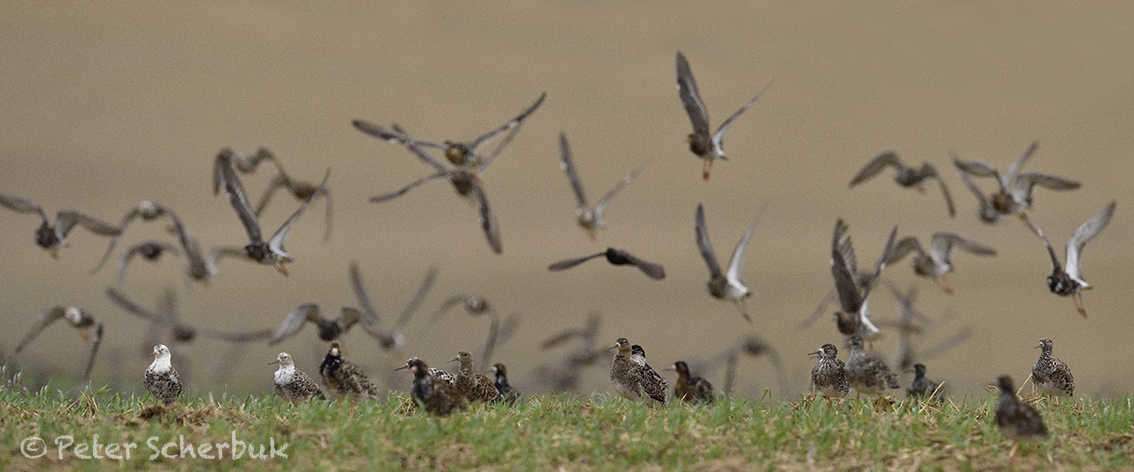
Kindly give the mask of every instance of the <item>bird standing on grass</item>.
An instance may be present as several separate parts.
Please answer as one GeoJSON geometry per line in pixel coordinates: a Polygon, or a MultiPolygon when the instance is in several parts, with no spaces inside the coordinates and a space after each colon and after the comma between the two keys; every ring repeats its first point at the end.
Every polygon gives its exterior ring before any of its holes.
{"type": "Polygon", "coordinates": [[[275,390],[278,395],[293,404],[299,404],[314,398],[324,399],[324,395],[311,377],[305,373],[296,369],[291,357],[287,352],[282,352],[277,355],[277,360],[272,362],[279,366],[274,375],[275,390]]]}
{"type": "Polygon", "coordinates": [[[342,349],[340,341],[332,341],[328,352],[320,368],[320,372],[324,386],[326,386],[329,393],[337,399],[347,398],[353,401],[378,398],[377,387],[373,385],[359,367],[342,358],[342,349]]]}
{"type": "Polygon", "coordinates": [[[918,363],[913,366],[915,377],[906,389],[907,397],[917,397],[937,400],[941,400],[944,395],[939,383],[927,378],[926,374],[927,370],[924,364],[918,363]]]}
{"type": "Polygon", "coordinates": [[[1074,378],[1067,364],[1052,355],[1053,345],[1051,339],[1042,339],[1036,347],[1041,349],[1041,355],[1032,368],[1032,380],[1040,392],[1055,397],[1074,397],[1074,378]]]}
{"type": "Polygon", "coordinates": [[[459,351],[458,356],[449,362],[459,362],[460,366],[455,381],[455,386],[471,402],[481,401],[490,402],[499,400],[501,394],[497,389],[493,380],[482,374],[476,374],[473,370],[474,361],[470,352],[466,351],[459,351]]]}
{"type": "Polygon", "coordinates": [[[171,364],[171,354],[169,348],[163,344],[159,344],[154,347],[153,354],[154,360],[146,370],[144,376],[144,387],[157,399],[163,401],[165,405],[172,404],[182,391],[182,386],[178,375],[171,364]]]}
{"type": "Polygon", "coordinates": [[[699,403],[712,404],[714,401],[715,393],[712,384],[700,376],[693,375],[690,371],[689,366],[683,361],[677,361],[668,369],[676,371],[678,379],[674,386],[674,397],[691,404],[699,403]]]}
{"type": "Polygon", "coordinates": [[[494,376],[494,384],[500,396],[500,400],[509,403],[514,403],[520,398],[520,394],[511,386],[507,377],[506,366],[502,363],[496,363],[492,369],[494,376]]]}
{"type": "Polygon", "coordinates": [[[415,401],[423,407],[428,413],[440,416],[444,416],[456,411],[460,411],[468,408],[468,400],[452,383],[431,374],[438,371],[429,367],[424,361],[417,357],[411,357],[404,366],[394,370],[408,369],[415,375],[411,389],[411,395],[415,401]]]}
{"type": "Polygon", "coordinates": [[[817,351],[808,354],[818,356],[818,360],[811,374],[812,385],[826,398],[843,398],[849,394],[850,386],[848,381],[844,362],[837,358],[837,347],[830,343],[822,345],[817,351]]]}
{"type": "Polygon", "coordinates": [[[846,362],[847,379],[856,392],[865,395],[873,395],[884,394],[887,388],[892,389],[900,388],[897,377],[890,370],[887,364],[880,359],[868,355],[864,352],[862,338],[857,335],[852,335],[847,339],[851,351],[846,362]]]}
{"type": "Polygon", "coordinates": [[[607,350],[618,349],[611,367],[611,379],[616,392],[623,397],[632,401],[646,400],[652,404],[659,404],[664,405],[669,383],[645,363],[643,354],[640,364],[633,356],[633,349],[626,338],[619,338],[614,346],[612,346],[607,350]]]}

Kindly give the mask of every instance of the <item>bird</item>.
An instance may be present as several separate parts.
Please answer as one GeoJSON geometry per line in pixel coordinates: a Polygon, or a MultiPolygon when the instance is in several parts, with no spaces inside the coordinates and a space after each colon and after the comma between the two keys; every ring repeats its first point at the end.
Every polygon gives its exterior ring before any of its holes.
{"type": "Polygon", "coordinates": [[[138,205],[130,209],[124,216],[117,225],[118,233],[110,238],[111,240],[103,256],[99,262],[91,272],[91,274],[97,273],[109,258],[117,244],[118,240],[134,220],[141,218],[143,221],[150,222],[157,220],[162,217],[167,217],[176,224],[180,226],[180,219],[172,209],[154,200],[142,200],[138,205]]]}
{"type": "Polygon", "coordinates": [[[41,225],[35,230],[35,243],[48,252],[52,258],[58,259],[58,250],[67,246],[69,234],[77,225],[99,236],[112,237],[119,235],[121,231],[116,227],[79,211],[67,210],[59,211],[56,216],[55,223],[51,223],[45,212],[39,204],[20,196],[0,193],[0,205],[22,214],[37,213],[41,220],[41,225]]]}
{"type": "Polygon", "coordinates": [[[1074,397],[1074,378],[1066,363],[1052,355],[1053,344],[1051,339],[1046,338],[1040,340],[1036,348],[1041,349],[1041,355],[1032,367],[1032,378],[1035,385],[1042,393],[1055,397],[1074,397]]]}
{"type": "Polygon", "coordinates": [[[400,350],[405,344],[404,327],[428,294],[437,276],[437,268],[430,268],[414,296],[396,320],[390,329],[386,329],[376,308],[363,283],[358,264],[352,261],[349,267],[349,273],[353,289],[362,309],[359,312],[362,328],[370,335],[376,339],[383,350],[400,350]]]}
{"type": "Polygon", "coordinates": [[[840,310],[835,313],[836,324],[840,333],[848,336],[858,334],[862,339],[871,340],[876,339],[881,332],[871,321],[868,309],[869,296],[873,287],[879,279],[882,270],[891,256],[897,231],[897,226],[891,232],[873,273],[869,278],[869,282],[864,283],[860,278],[851,237],[847,234],[848,226],[840,217],[835,224],[832,242],[831,271],[840,303],[840,310]]]}
{"type": "Polygon", "coordinates": [[[325,188],[321,189],[316,185],[310,182],[293,179],[285,170],[281,162],[268,148],[260,147],[254,155],[242,155],[238,153],[233,153],[232,162],[236,170],[246,174],[255,172],[262,161],[269,160],[275,165],[277,173],[265,189],[255,207],[254,213],[258,218],[262,215],[273,195],[280,189],[284,189],[296,199],[302,202],[307,200],[313,196],[322,196],[325,201],[325,223],[324,242],[329,241],[332,233],[333,203],[329,189],[325,188]]]}
{"type": "Polygon", "coordinates": [[[438,416],[445,416],[457,411],[465,410],[468,406],[468,400],[454,385],[431,374],[434,369],[429,368],[425,362],[417,357],[411,357],[404,366],[394,370],[409,369],[414,375],[411,391],[411,397],[429,413],[438,416]]]}
{"type": "Polygon", "coordinates": [[[644,400],[652,404],[659,404],[664,405],[669,383],[652,369],[645,365],[644,358],[640,364],[632,358],[632,348],[626,338],[619,338],[614,346],[611,346],[608,350],[617,349],[611,368],[611,381],[617,393],[628,400],[635,401],[644,400]]]}
{"type": "Polygon", "coordinates": [[[915,376],[906,390],[907,397],[916,397],[939,400],[943,397],[943,391],[940,384],[926,377],[926,365],[919,363],[913,365],[915,376]]]}
{"type": "MultiPolygon", "coordinates": [[[[456,374],[436,368],[427,367],[427,373],[432,377],[455,386],[456,378],[456,374]]],[[[394,370],[410,369],[414,363],[422,360],[417,357],[411,357],[406,364],[394,370]]]]}
{"type": "Polygon", "coordinates": [[[299,332],[307,322],[314,324],[317,330],[317,336],[322,340],[328,342],[342,338],[351,328],[360,321],[361,313],[357,308],[349,307],[343,307],[338,318],[334,319],[329,319],[322,316],[318,303],[306,303],[295,308],[284,320],[271,337],[268,345],[274,345],[299,332]]]}
{"type": "Polygon", "coordinates": [[[128,313],[150,322],[156,327],[169,329],[168,339],[173,343],[189,343],[200,337],[215,339],[231,343],[239,343],[243,344],[257,342],[267,339],[272,335],[272,331],[267,329],[255,331],[241,332],[229,332],[197,327],[185,324],[180,321],[180,314],[176,307],[177,301],[171,289],[166,290],[160,303],[160,308],[156,310],[147,309],[129,298],[115,288],[108,288],[105,293],[109,299],[128,313]]]}
{"type": "Polygon", "coordinates": [[[354,364],[342,358],[342,345],[340,341],[336,340],[330,342],[330,347],[319,369],[323,384],[331,395],[340,400],[345,398],[354,401],[370,399],[378,399],[378,391],[376,386],[372,384],[362,370],[354,364]]]}
{"type": "Polygon", "coordinates": [[[910,371],[919,360],[927,360],[949,351],[972,336],[973,330],[971,326],[966,326],[933,345],[923,349],[915,348],[913,340],[913,335],[924,335],[929,331],[930,321],[927,317],[915,308],[914,304],[917,293],[917,286],[912,284],[905,294],[891,284],[887,284],[898,306],[898,317],[896,321],[884,320],[879,320],[877,325],[888,325],[894,327],[898,330],[898,340],[895,350],[893,364],[900,371],[910,371]],[[925,324],[919,324],[917,320],[921,321],[925,324]]]}
{"type": "Polygon", "coordinates": [[[82,379],[84,381],[88,380],[101,343],[103,332],[103,324],[88,312],[77,307],[72,306],[50,305],[36,317],[36,323],[26,334],[14,351],[17,355],[21,351],[37,336],[46,328],[56,321],[62,319],[78,330],[81,338],[85,342],[91,341],[92,345],[82,379]]]}
{"type": "Polygon", "coordinates": [[[460,367],[457,373],[454,385],[471,402],[481,401],[488,402],[500,401],[501,395],[497,389],[493,380],[482,374],[474,373],[473,368],[474,361],[470,352],[466,351],[459,351],[458,356],[449,362],[459,362],[460,367]]]}
{"type": "MultiPolygon", "coordinates": [[[[999,398],[994,415],[995,422],[1003,435],[1015,441],[1047,438],[1049,434],[1039,413],[1031,406],[1025,403],[1016,397],[1012,380],[1008,375],[998,377],[997,383],[1000,390],[999,398]]],[[[1012,452],[1014,456],[1015,447],[1012,452]]]]}
{"type": "MultiPolygon", "coordinates": [[[[176,236],[178,243],[188,262],[187,274],[193,279],[207,285],[210,278],[217,274],[216,260],[218,256],[215,252],[206,257],[200,246],[199,242],[174,211],[169,207],[153,200],[143,200],[123,217],[118,226],[120,234],[113,239],[99,264],[92,272],[97,272],[108,258],[117,243],[117,239],[135,219],[140,218],[144,221],[153,221],[166,215],[172,223],[170,232],[176,236]]],[[[120,274],[123,269],[120,263],[120,274]]]]}
{"type": "Polygon", "coordinates": [[[615,195],[635,178],[642,168],[641,166],[625,176],[593,207],[589,205],[572,157],[565,134],[560,133],[560,165],[566,174],[576,199],[576,216],[578,225],[587,231],[591,241],[595,240],[597,231],[605,227],[603,217],[606,208],[615,195]]]}
{"type": "Polygon", "coordinates": [[[182,391],[182,385],[178,374],[171,364],[171,354],[169,348],[163,344],[159,344],[154,347],[152,356],[155,358],[145,371],[144,378],[144,385],[148,392],[152,394],[154,398],[163,401],[166,406],[173,403],[182,391]]]}
{"type": "Polygon", "coordinates": [[[696,83],[687,60],[681,52],[677,52],[675,65],[676,75],[676,84],[680,99],[692,123],[693,132],[688,135],[687,139],[690,151],[704,161],[703,168],[703,180],[708,180],[712,163],[717,159],[726,160],[723,144],[724,135],[733,121],[753,104],[772,84],[771,82],[738,110],[724,121],[714,134],[710,135],[709,120],[707,109],[702,100],[696,83]]]}
{"type": "Polygon", "coordinates": [[[780,358],[776,350],[761,337],[754,334],[746,334],[706,362],[695,364],[692,360],[688,362],[693,370],[708,371],[714,369],[722,363],[726,365],[726,369],[722,392],[726,394],[731,393],[736,377],[740,356],[759,357],[765,356],[769,358],[776,372],[777,382],[781,389],[786,388],[786,380],[780,358]]]}
{"type": "Polygon", "coordinates": [[[692,374],[687,363],[683,361],[677,361],[668,369],[675,371],[679,377],[674,385],[674,397],[691,404],[699,403],[712,404],[714,401],[715,393],[712,384],[703,378],[692,374]]]}
{"type": "Polygon", "coordinates": [[[243,257],[265,265],[272,265],[284,276],[290,275],[286,265],[293,260],[284,247],[287,237],[314,197],[325,191],[330,172],[328,169],[321,184],[315,190],[270,238],[266,243],[263,239],[259,220],[249,203],[247,196],[242,185],[233,168],[232,159],[234,153],[231,149],[223,148],[215,160],[214,185],[214,194],[218,194],[222,186],[248,235],[250,243],[242,248],[224,246],[213,249],[209,259],[215,263],[222,256],[243,257]]]}
{"type": "Polygon", "coordinates": [[[549,271],[561,271],[578,265],[589,260],[602,256],[605,256],[608,262],[613,265],[628,265],[636,267],[649,277],[655,280],[663,280],[665,277],[665,272],[662,265],[645,261],[631,254],[624,249],[608,248],[604,251],[581,257],[571,258],[552,263],[548,268],[549,271]]]}
{"type": "Polygon", "coordinates": [[[951,159],[961,179],[979,200],[978,215],[984,223],[995,224],[1010,216],[1022,216],[1026,210],[1031,209],[1033,188],[1037,185],[1051,190],[1064,191],[1080,188],[1080,183],[1063,178],[1036,172],[1019,172],[1038,146],[1038,141],[1034,141],[1024,153],[1008,167],[1004,174],[1000,174],[996,168],[984,161],[962,161],[950,150],[951,159]],[[997,180],[998,190],[987,197],[975,184],[969,176],[984,177],[993,177],[997,180]]]}
{"type": "Polygon", "coordinates": [[[437,323],[443,315],[457,305],[461,305],[470,316],[477,316],[494,313],[492,306],[489,302],[486,297],[480,294],[472,293],[470,294],[460,294],[454,295],[445,300],[431,318],[427,326],[431,327],[437,323]]]}
{"type": "Polygon", "coordinates": [[[955,209],[953,201],[944,181],[938,173],[934,165],[928,161],[923,162],[921,166],[916,168],[905,165],[894,151],[886,151],[873,158],[852,180],[849,185],[851,188],[875,176],[887,167],[894,167],[894,181],[904,188],[915,188],[920,192],[925,193],[924,184],[926,180],[933,179],[937,180],[945,200],[950,218],[955,216],[955,209]]]}
{"type": "Polygon", "coordinates": [[[291,357],[287,352],[282,352],[277,355],[277,360],[269,364],[278,364],[278,368],[274,374],[274,380],[275,390],[278,395],[294,405],[302,403],[315,398],[322,400],[324,396],[317,384],[309,375],[296,369],[291,357]]]}
{"type": "Polygon", "coordinates": [[[1067,241],[1066,246],[1066,268],[1062,267],[1055,251],[1043,232],[1032,218],[1028,217],[1026,221],[1035,234],[1043,241],[1051,258],[1052,266],[1052,274],[1045,279],[1051,292],[1061,296],[1071,296],[1079,313],[1086,319],[1087,314],[1082,299],[1082,291],[1093,287],[1083,279],[1081,268],[1081,255],[1086,244],[1108,225],[1115,211],[1116,202],[1112,200],[1110,204],[1081,225],[1067,241]]]}
{"type": "Polygon", "coordinates": [[[997,253],[995,249],[979,242],[955,233],[947,232],[936,232],[931,236],[930,249],[927,253],[914,235],[900,238],[895,244],[887,265],[896,263],[912,252],[916,253],[911,262],[914,272],[920,276],[933,278],[936,284],[947,294],[952,294],[953,290],[944,276],[954,270],[950,257],[953,249],[958,249],[975,255],[986,256],[993,256],[997,253]]]}
{"type": "Polygon", "coordinates": [[[507,371],[504,363],[495,363],[491,370],[494,377],[494,385],[500,396],[500,400],[509,403],[514,403],[520,399],[520,393],[511,386],[507,377],[507,371]]]}
{"type": "Polygon", "coordinates": [[[900,388],[897,377],[890,370],[888,365],[880,359],[867,355],[863,349],[863,342],[862,337],[856,334],[848,337],[848,344],[851,350],[846,362],[847,379],[856,392],[865,395],[874,395],[883,394],[887,388],[892,389],[900,388]]]}
{"type": "Polygon", "coordinates": [[[818,356],[818,360],[811,374],[811,380],[814,387],[824,398],[843,398],[849,394],[850,387],[844,362],[837,358],[837,349],[835,345],[828,343],[823,345],[817,350],[808,354],[818,356]]]}
{"type": "Polygon", "coordinates": [[[162,256],[167,253],[176,256],[180,255],[180,251],[173,245],[168,243],[156,241],[146,241],[126,248],[123,252],[118,265],[117,286],[121,287],[124,281],[125,273],[128,265],[136,256],[140,256],[144,259],[151,262],[156,261],[162,256]]]}
{"type": "Polygon", "coordinates": [[[596,312],[591,312],[587,318],[586,324],[581,327],[570,327],[553,334],[540,343],[540,349],[545,352],[573,339],[577,340],[573,348],[564,353],[562,357],[552,362],[540,365],[536,370],[535,375],[539,384],[547,386],[551,391],[559,392],[576,390],[583,370],[598,363],[609,351],[604,347],[596,346],[598,333],[601,326],[601,315],[596,312]]]}
{"type": "Polygon", "coordinates": [[[738,242],[731,256],[727,271],[723,272],[715,254],[706,230],[703,206],[698,204],[695,214],[695,235],[698,248],[708,267],[710,278],[707,284],[708,290],[712,297],[723,300],[731,300],[735,302],[742,316],[748,322],[752,324],[752,320],[745,307],[744,300],[751,296],[751,292],[740,279],[740,271],[744,263],[744,254],[750,238],[757,225],[763,212],[763,207],[753,222],[738,242]]]}

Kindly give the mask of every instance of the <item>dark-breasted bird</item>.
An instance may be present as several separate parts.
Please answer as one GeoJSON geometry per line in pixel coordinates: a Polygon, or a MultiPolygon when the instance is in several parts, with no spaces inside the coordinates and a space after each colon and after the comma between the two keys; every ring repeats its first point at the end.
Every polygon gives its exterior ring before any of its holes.
{"type": "Polygon", "coordinates": [[[181,392],[182,388],[180,379],[176,371],[171,364],[171,354],[168,347],[163,344],[154,346],[153,354],[154,360],[144,372],[144,386],[155,398],[162,401],[167,405],[175,401],[181,392]]]}
{"type": "Polygon", "coordinates": [[[332,341],[328,352],[320,368],[322,380],[329,393],[337,399],[347,398],[353,401],[378,398],[378,391],[359,367],[342,358],[342,349],[340,341],[332,341]]]}
{"type": "Polygon", "coordinates": [[[915,376],[906,390],[907,396],[912,397],[931,398],[935,400],[940,400],[944,395],[939,383],[927,378],[926,373],[926,365],[919,363],[913,366],[915,376]]]}
{"type": "Polygon", "coordinates": [[[40,205],[26,198],[9,194],[0,194],[0,205],[22,214],[35,213],[41,218],[41,225],[35,230],[35,243],[45,250],[54,258],[58,258],[58,250],[67,246],[69,233],[77,225],[99,236],[114,237],[121,233],[118,228],[79,211],[64,210],[57,213],[55,223],[51,223],[46,214],[40,205]]]}
{"type": "Polygon", "coordinates": [[[880,154],[870,161],[852,180],[849,186],[853,187],[875,176],[887,167],[894,167],[894,181],[901,186],[907,188],[916,188],[921,194],[925,192],[924,183],[931,179],[937,180],[945,200],[950,218],[955,216],[955,209],[953,201],[944,182],[931,162],[926,161],[919,167],[913,167],[905,165],[894,151],[887,151],[880,154]]]}
{"type": "Polygon", "coordinates": [[[454,384],[460,392],[464,394],[470,402],[481,401],[488,402],[499,401],[500,395],[493,380],[482,374],[474,373],[473,366],[474,362],[471,353],[467,351],[459,351],[458,356],[449,362],[459,362],[459,367],[454,384]]]}
{"type": "Polygon", "coordinates": [[[693,130],[689,135],[687,139],[690,151],[704,161],[703,168],[703,179],[708,181],[712,164],[716,159],[727,160],[723,148],[723,138],[732,122],[753,104],[771,85],[770,83],[737,111],[726,119],[715,132],[710,135],[709,118],[706,106],[702,100],[690,67],[685,57],[681,52],[677,52],[675,65],[676,77],[676,84],[680,99],[691,121],[693,130]]]}
{"type": "Polygon", "coordinates": [[[607,248],[605,251],[585,256],[567,259],[553,263],[547,268],[551,271],[561,271],[578,265],[589,260],[605,255],[607,261],[613,265],[628,265],[636,267],[649,277],[656,280],[662,280],[665,276],[665,272],[662,265],[645,261],[636,257],[625,250],[613,248],[607,248]]]}
{"type": "Polygon", "coordinates": [[[314,380],[308,375],[302,371],[297,370],[291,357],[288,353],[282,351],[272,363],[279,365],[274,374],[274,380],[275,390],[278,395],[293,404],[299,404],[314,398],[324,399],[323,394],[314,380]]]}
{"type": "Polygon", "coordinates": [[[1025,211],[1031,208],[1033,187],[1038,186],[1053,190],[1071,190],[1079,188],[1080,184],[1074,181],[1038,172],[1020,172],[1022,167],[1034,152],[1039,144],[1036,140],[1002,175],[995,167],[984,161],[965,161],[958,159],[955,153],[950,152],[951,159],[962,180],[977,198],[979,203],[978,216],[984,223],[995,224],[1010,216],[1023,216],[1025,211]],[[970,176],[981,177],[994,177],[998,185],[998,190],[986,197],[982,190],[974,184],[970,176]]]}
{"type": "Polygon", "coordinates": [[[520,394],[510,384],[507,375],[506,366],[502,363],[496,363],[492,368],[494,379],[494,384],[500,396],[500,400],[509,403],[514,403],[520,398],[520,394]]]}
{"type": "Polygon", "coordinates": [[[1047,277],[1046,282],[1051,292],[1061,296],[1071,296],[1079,313],[1085,318],[1087,314],[1082,299],[1082,291],[1091,287],[1083,277],[1081,269],[1081,256],[1085,245],[1107,226],[1113,215],[1117,203],[1112,201],[1109,205],[1082,224],[1068,240],[1066,246],[1066,267],[1061,266],[1058,256],[1041,229],[1030,217],[1026,218],[1027,222],[1035,234],[1040,237],[1046,247],[1052,261],[1052,274],[1047,277]]]}
{"type": "Polygon", "coordinates": [[[1000,390],[999,400],[995,410],[994,418],[1002,434],[1007,437],[1016,440],[1041,439],[1048,437],[1048,432],[1039,413],[1032,407],[1019,400],[1016,396],[1011,378],[1005,375],[998,378],[998,386],[1000,390]]]}
{"type": "Polygon", "coordinates": [[[117,281],[117,286],[121,287],[124,281],[125,273],[128,265],[136,256],[140,256],[147,261],[154,262],[158,260],[165,254],[172,254],[177,257],[180,253],[175,245],[157,241],[146,241],[126,248],[123,252],[118,264],[117,281]]]}
{"type": "Polygon", "coordinates": [[[674,386],[674,397],[688,403],[703,403],[712,404],[714,401],[715,393],[712,384],[704,378],[695,375],[691,373],[688,365],[683,361],[677,361],[668,369],[676,371],[678,378],[674,386]]]}
{"type": "Polygon", "coordinates": [[[460,411],[468,408],[468,400],[454,385],[431,374],[437,370],[430,368],[425,362],[417,357],[411,357],[406,364],[394,370],[408,369],[414,374],[414,378],[411,389],[411,395],[417,403],[424,407],[428,413],[440,416],[444,416],[456,411],[460,411]]]}
{"type": "Polygon", "coordinates": [[[744,300],[751,296],[751,292],[740,279],[740,271],[744,263],[744,254],[750,238],[763,212],[761,211],[738,242],[731,256],[727,271],[722,271],[707,233],[705,222],[703,206],[698,204],[695,214],[695,237],[700,252],[708,267],[710,274],[710,279],[707,284],[708,291],[712,297],[722,300],[732,300],[737,306],[743,318],[751,324],[752,320],[745,307],[744,300]]]}
{"type": "Polygon", "coordinates": [[[976,241],[954,233],[944,232],[937,232],[932,235],[929,252],[925,251],[915,236],[903,237],[895,243],[892,253],[886,265],[894,264],[909,254],[914,253],[911,263],[915,273],[920,276],[932,278],[937,285],[946,293],[952,294],[953,290],[946,279],[946,274],[953,271],[951,256],[953,249],[958,249],[974,255],[987,256],[993,256],[997,253],[995,249],[976,241]]]}
{"type": "Polygon", "coordinates": [[[628,400],[634,401],[645,400],[652,403],[665,404],[669,383],[659,375],[645,363],[644,358],[640,363],[632,358],[632,347],[626,338],[619,338],[616,344],[607,350],[618,349],[611,367],[611,381],[617,393],[628,400]]]}
{"type": "Polygon", "coordinates": [[[863,349],[863,339],[857,335],[852,335],[847,339],[851,351],[846,362],[847,379],[850,384],[859,394],[872,395],[884,394],[887,388],[892,389],[900,388],[897,377],[890,370],[888,365],[880,359],[866,354],[863,349]]]}
{"type": "Polygon", "coordinates": [[[830,343],[822,345],[817,351],[808,354],[818,356],[818,360],[811,374],[811,380],[814,387],[826,398],[843,398],[849,394],[850,387],[847,377],[844,362],[837,358],[837,347],[830,343]]]}
{"type": "Polygon", "coordinates": [[[1032,368],[1032,380],[1041,393],[1056,397],[1074,397],[1074,378],[1067,364],[1052,355],[1053,344],[1051,339],[1045,339],[1040,340],[1036,348],[1041,349],[1041,355],[1032,368]]]}
{"type": "Polygon", "coordinates": [[[16,348],[14,352],[18,354],[42,331],[57,320],[63,319],[74,328],[78,329],[80,336],[84,342],[91,341],[92,345],[84,371],[82,380],[88,380],[99,349],[103,332],[103,325],[89,313],[79,308],[71,306],[53,305],[48,307],[36,317],[36,323],[27,333],[16,348]]]}
{"type": "Polygon", "coordinates": [[[603,216],[606,208],[612,199],[623,187],[634,179],[640,171],[641,167],[624,176],[600,201],[592,207],[589,204],[576,169],[565,135],[560,133],[560,165],[566,174],[576,199],[576,216],[578,225],[587,231],[592,241],[596,239],[596,232],[604,227],[603,216]]]}

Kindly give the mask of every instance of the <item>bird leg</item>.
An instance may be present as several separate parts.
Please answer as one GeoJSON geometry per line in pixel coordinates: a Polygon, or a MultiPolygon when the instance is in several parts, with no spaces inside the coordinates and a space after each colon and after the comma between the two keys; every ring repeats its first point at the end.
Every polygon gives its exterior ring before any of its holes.
{"type": "Polygon", "coordinates": [[[1082,292],[1078,292],[1072,295],[1073,300],[1079,313],[1084,318],[1088,317],[1083,303],[1082,292]]]}
{"type": "Polygon", "coordinates": [[[935,282],[946,294],[953,295],[953,289],[948,282],[946,278],[945,274],[944,274],[934,277],[935,282]]]}
{"type": "Polygon", "coordinates": [[[710,175],[710,171],[712,164],[712,159],[704,159],[703,170],[703,180],[709,180],[710,175]]]}
{"type": "Polygon", "coordinates": [[[274,264],[274,265],[278,272],[285,276],[289,276],[289,272],[285,265],[285,263],[281,261],[274,264]]]}

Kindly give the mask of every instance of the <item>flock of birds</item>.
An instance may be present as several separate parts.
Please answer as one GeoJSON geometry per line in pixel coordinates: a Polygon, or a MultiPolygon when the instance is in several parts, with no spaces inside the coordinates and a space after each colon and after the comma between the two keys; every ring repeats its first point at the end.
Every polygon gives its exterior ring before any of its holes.
{"type": "MultiPolygon", "coordinates": [[[[130,263],[138,257],[153,261],[167,254],[185,259],[187,276],[206,285],[217,273],[221,260],[232,257],[271,266],[286,277],[291,259],[284,242],[313,200],[321,197],[326,201],[326,239],[331,237],[332,204],[328,170],[318,185],[293,179],[266,148],[248,156],[225,149],[214,159],[214,195],[224,191],[248,237],[245,245],[217,245],[207,253],[173,208],[148,200],[129,210],[116,226],[78,211],[59,211],[53,223],[39,205],[18,195],[0,194],[0,205],[19,213],[37,214],[41,221],[34,241],[56,258],[77,226],[111,241],[95,272],[103,266],[132,222],[165,221],[173,241],[145,241],[124,249],[118,263],[119,287],[130,263]],[[291,194],[301,204],[267,240],[258,218],[279,189],[291,194]],[[276,166],[277,174],[253,206],[239,176],[254,172],[267,160],[276,166]]],[[[894,227],[875,265],[860,271],[846,221],[836,220],[831,246],[831,272],[839,307],[833,318],[851,353],[845,363],[837,358],[838,348],[830,343],[811,353],[819,358],[810,380],[823,397],[845,397],[853,388],[858,395],[878,395],[900,386],[888,363],[873,355],[873,345],[882,332],[868,309],[868,299],[882,279],[882,269],[910,256],[915,274],[932,279],[945,293],[953,293],[946,276],[954,270],[951,260],[954,249],[978,256],[995,256],[996,249],[956,233],[933,233],[926,248],[916,236],[899,237],[894,227]]],[[[433,282],[435,271],[428,272],[415,298],[390,327],[385,326],[365,290],[357,265],[350,265],[350,279],[362,308],[344,307],[338,319],[327,319],[314,302],[298,306],[275,331],[228,333],[195,328],[178,321],[170,294],[165,307],[149,311],[113,287],[106,295],[126,311],[174,333],[172,338],[184,342],[201,335],[238,343],[267,341],[272,345],[296,334],[309,322],[316,326],[318,338],[331,344],[319,371],[326,392],[337,398],[364,399],[377,397],[377,390],[357,366],[343,359],[341,338],[356,324],[376,339],[384,350],[397,350],[405,345],[404,327],[433,282]]],[[[1076,190],[1080,183],[1046,173],[1021,171],[1038,146],[1034,143],[1003,172],[987,162],[950,157],[955,171],[977,199],[979,220],[991,225],[1018,216],[1047,248],[1053,268],[1046,281],[1052,293],[1072,297],[1079,314],[1086,316],[1081,292],[1089,287],[1080,268],[1084,246],[1108,225],[1116,209],[1113,201],[1079,227],[1067,241],[1063,263],[1030,212],[1035,187],[1058,191],[1076,190]],[[987,194],[973,181],[992,177],[998,188],[987,194]]],[[[492,253],[503,252],[500,228],[491,209],[483,181],[488,168],[547,97],[545,93],[513,119],[472,140],[435,142],[412,137],[396,124],[388,127],[357,119],[351,124],[362,133],[402,146],[433,171],[395,191],[370,198],[375,203],[391,201],[430,181],[446,180],[475,206],[483,234],[492,253]],[[500,138],[490,153],[485,147],[500,138]]],[[[437,370],[414,356],[400,368],[412,372],[411,394],[429,413],[442,414],[466,408],[470,401],[516,401],[503,364],[493,364],[494,379],[475,372],[472,353],[461,350],[457,374],[437,370]]],[[[606,351],[615,350],[610,376],[616,392],[629,399],[665,404],[670,384],[646,363],[644,349],[621,338],[607,350],[593,346],[598,323],[592,319],[586,328],[560,333],[544,342],[545,349],[577,337],[581,346],[564,360],[575,370],[559,374],[557,388],[572,385],[580,367],[594,364],[606,351]]],[[[678,51],[675,66],[678,95],[693,127],[687,139],[689,150],[703,161],[702,178],[708,181],[713,162],[727,159],[722,143],[728,128],[772,86],[771,82],[711,132],[708,115],[687,59],[678,51]]],[[[704,207],[698,204],[694,216],[695,243],[709,270],[708,293],[714,298],[735,303],[742,318],[752,323],[744,301],[753,295],[740,278],[747,246],[764,210],[760,209],[732,252],[726,268],[719,262],[707,233],[704,207]]],[[[576,221],[594,241],[596,232],[605,227],[604,212],[614,197],[646,167],[646,162],[625,176],[592,207],[585,194],[565,135],[559,135],[560,163],[576,198],[576,221]]],[[[923,191],[930,180],[936,180],[951,218],[957,211],[942,175],[931,162],[909,167],[890,151],[873,158],[850,182],[852,189],[890,168],[898,185],[923,191]]],[[[89,378],[103,332],[103,323],[79,307],[48,306],[16,349],[17,354],[54,321],[65,320],[93,343],[83,376],[89,378]]],[[[324,395],[318,383],[297,368],[289,354],[279,353],[275,380],[278,394],[297,403],[324,395]]],[[[1051,356],[1051,339],[1040,343],[1043,353],[1033,368],[1032,380],[1046,394],[1072,396],[1074,383],[1067,366],[1051,356]]],[[[152,395],[170,404],[181,392],[181,380],[171,364],[171,348],[159,343],[144,381],[152,395]]],[[[547,269],[560,272],[601,256],[614,265],[630,265],[654,280],[666,277],[663,265],[641,259],[622,248],[610,249],[553,263],[547,269]]],[[[671,367],[678,375],[672,398],[710,403],[717,393],[709,382],[693,373],[689,363],[677,362],[671,367]]],[[[907,353],[896,366],[915,371],[908,395],[941,398],[942,385],[926,378],[927,367],[907,353]]],[[[479,295],[459,295],[449,299],[435,317],[458,304],[474,315],[491,310],[479,295]]],[[[903,311],[902,340],[919,314],[912,308],[913,294],[905,295],[890,287],[903,311]]],[[[737,353],[775,354],[762,340],[744,341],[725,356],[734,370],[737,353]]],[[[487,364],[492,346],[507,334],[493,316],[493,327],[481,358],[487,364]]],[[[997,418],[1031,418],[1028,408],[1019,404],[997,409],[997,418]]],[[[1001,377],[1002,406],[1016,400],[1010,379],[1001,377]]],[[[732,370],[725,391],[731,389],[732,370]]]]}

